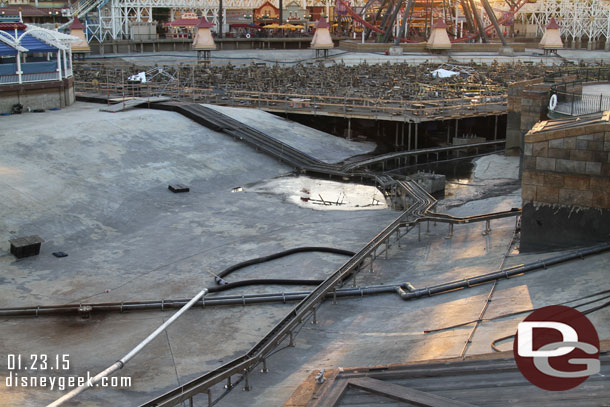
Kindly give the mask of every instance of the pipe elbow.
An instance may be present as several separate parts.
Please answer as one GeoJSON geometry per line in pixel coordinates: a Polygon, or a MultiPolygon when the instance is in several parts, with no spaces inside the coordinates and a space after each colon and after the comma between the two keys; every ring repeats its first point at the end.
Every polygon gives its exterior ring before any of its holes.
{"type": "Polygon", "coordinates": [[[403,288],[399,286],[398,285],[395,289],[396,293],[404,300],[408,300],[408,293],[403,290],[403,288]]]}

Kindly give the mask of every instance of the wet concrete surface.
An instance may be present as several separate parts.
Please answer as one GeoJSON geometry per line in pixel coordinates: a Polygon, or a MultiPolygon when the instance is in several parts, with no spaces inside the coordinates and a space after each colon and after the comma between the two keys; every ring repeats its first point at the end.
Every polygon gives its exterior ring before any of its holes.
{"type": "MultiPolygon", "coordinates": [[[[0,135],[0,185],[5,192],[0,209],[0,241],[16,235],[38,234],[45,239],[40,256],[17,261],[8,252],[8,243],[0,244],[0,307],[61,303],[188,298],[205,286],[213,285],[213,274],[237,262],[297,246],[315,245],[357,250],[399,215],[391,210],[355,211],[314,211],[283,201],[279,195],[250,192],[247,187],[289,173],[285,166],[221,134],[210,131],[174,113],[140,110],[113,114],[98,112],[99,106],[80,103],[61,111],[4,118],[0,135]],[[184,182],[192,188],[188,194],[173,194],[166,189],[169,182],[184,182]],[[58,249],[70,254],[59,260],[50,254],[58,249]],[[246,191],[231,193],[235,186],[244,186],[246,191]]],[[[480,286],[408,302],[393,294],[326,302],[319,308],[315,325],[306,320],[296,339],[296,347],[282,349],[268,358],[269,373],[253,372],[250,376],[251,391],[244,392],[239,385],[217,404],[223,406],[279,406],[311,371],[327,367],[351,367],[460,356],[473,325],[427,334],[423,331],[477,319],[492,286],[480,286]]],[[[122,389],[94,389],[79,396],[72,406],[138,405],[244,353],[267,333],[294,305],[265,305],[192,309],[117,374],[132,378],[132,386],[122,389]]],[[[93,316],[88,321],[75,317],[0,318],[0,406],[39,406],[58,398],[63,392],[46,388],[6,388],[7,355],[70,354],[70,371],[49,372],[48,376],[95,374],[113,363],[170,316],[171,310],[93,316]]],[[[417,288],[497,270],[508,250],[507,266],[533,261],[557,253],[520,254],[510,249],[516,221],[511,218],[493,221],[491,234],[482,236],[484,224],[457,225],[452,238],[447,240],[447,225],[422,224],[420,240],[416,228],[375,261],[372,273],[364,269],[357,277],[358,286],[410,282],[417,288]]],[[[499,282],[485,317],[561,302],[609,288],[606,276],[610,255],[603,254],[499,282]]],[[[301,254],[238,271],[231,280],[256,277],[325,278],[345,261],[344,257],[327,254],[301,254]]],[[[480,184],[472,177],[473,199],[456,189],[453,197],[463,203],[447,210],[461,216],[520,207],[519,188],[506,195],[477,200],[495,185],[480,184]]],[[[465,354],[489,353],[492,340],[513,333],[522,316],[481,323],[465,354]]],[[[590,315],[601,339],[610,337],[610,312],[606,309],[590,315]]],[[[294,291],[305,287],[249,287],[235,293],[294,291]]],[[[490,159],[489,174],[505,174],[493,166],[504,159],[490,159]]],[[[206,405],[207,396],[199,395],[194,405],[206,405]]],[[[214,398],[222,394],[221,385],[213,389],[214,398]]],[[[30,376],[31,370],[12,372],[30,376]]]]}

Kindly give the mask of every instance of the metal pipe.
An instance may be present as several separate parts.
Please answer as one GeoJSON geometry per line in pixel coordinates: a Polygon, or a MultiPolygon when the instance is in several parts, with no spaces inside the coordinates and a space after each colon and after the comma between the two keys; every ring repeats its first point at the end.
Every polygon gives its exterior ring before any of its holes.
{"type": "Polygon", "coordinates": [[[550,266],[569,261],[589,255],[598,254],[610,250],[610,243],[606,243],[586,249],[583,249],[567,254],[556,256],[530,263],[511,267],[495,272],[489,273],[466,279],[459,280],[416,290],[412,292],[407,292],[397,288],[396,291],[403,300],[408,300],[432,295],[469,287],[503,278],[508,278],[512,276],[538,270],[550,266]]]}
{"type": "Polygon", "coordinates": [[[105,377],[109,376],[118,370],[122,369],[126,363],[127,363],[147,345],[175,321],[185,312],[190,308],[209,291],[207,289],[203,289],[170,318],[124,356],[112,365],[92,378],[89,382],[74,389],[47,406],[48,407],[55,407],[60,406],[67,401],[72,399],[78,395],[101,381],[105,377]]]}
{"type": "MultiPolygon", "coordinates": [[[[0,317],[71,315],[82,314],[82,308],[88,307],[87,313],[136,311],[159,310],[179,308],[188,303],[188,299],[167,299],[159,300],[132,302],[95,303],[85,304],[68,304],[60,305],[20,307],[0,309],[0,317]]],[[[203,307],[210,306],[245,305],[263,303],[291,302],[303,300],[310,292],[306,291],[274,293],[262,294],[250,294],[216,297],[208,297],[196,301],[194,305],[203,307]]],[[[404,286],[409,283],[349,288],[341,288],[336,290],[336,297],[342,297],[359,296],[392,293],[397,285],[404,286]]],[[[327,298],[333,298],[334,292],[327,293],[327,298]]]]}

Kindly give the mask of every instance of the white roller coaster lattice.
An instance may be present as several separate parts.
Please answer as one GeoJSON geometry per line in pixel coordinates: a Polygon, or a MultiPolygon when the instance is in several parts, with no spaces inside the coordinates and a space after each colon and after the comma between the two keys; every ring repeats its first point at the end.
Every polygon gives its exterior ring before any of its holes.
{"type": "Polygon", "coordinates": [[[517,14],[516,19],[520,19],[537,26],[537,33],[540,37],[544,32],[545,27],[549,22],[551,18],[555,18],[561,27],[561,35],[566,39],[575,40],[583,38],[589,41],[595,41],[610,38],[610,1],[606,0],[539,0],[535,3],[529,4],[520,10],[517,14]]]}

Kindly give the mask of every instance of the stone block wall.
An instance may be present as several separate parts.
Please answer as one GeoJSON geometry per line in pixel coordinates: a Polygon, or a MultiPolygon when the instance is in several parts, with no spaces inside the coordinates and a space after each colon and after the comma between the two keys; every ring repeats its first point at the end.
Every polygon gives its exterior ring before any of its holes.
{"type": "Polygon", "coordinates": [[[24,108],[37,109],[62,108],[75,103],[74,82],[73,78],[68,78],[61,81],[37,82],[18,85],[6,85],[0,86],[0,112],[5,113],[10,112],[13,105],[18,104],[22,104],[24,108]]]}
{"type": "MultiPolygon", "coordinates": [[[[542,78],[519,82],[511,84],[508,88],[507,115],[506,155],[520,156],[523,136],[531,129],[531,126],[526,128],[527,124],[522,123],[522,111],[525,106],[526,114],[531,115],[533,110],[531,101],[524,101],[524,92],[535,86],[539,86],[543,81],[542,78]]],[[[538,121],[537,119],[534,123],[538,121]]]]}
{"type": "Polygon", "coordinates": [[[552,121],[539,123],[525,137],[522,179],[522,196],[524,212],[522,223],[522,249],[542,247],[565,247],[610,240],[610,125],[607,112],[602,119],[589,125],[577,126],[577,119],[571,120],[568,125],[554,128],[556,122],[552,121]]]}

